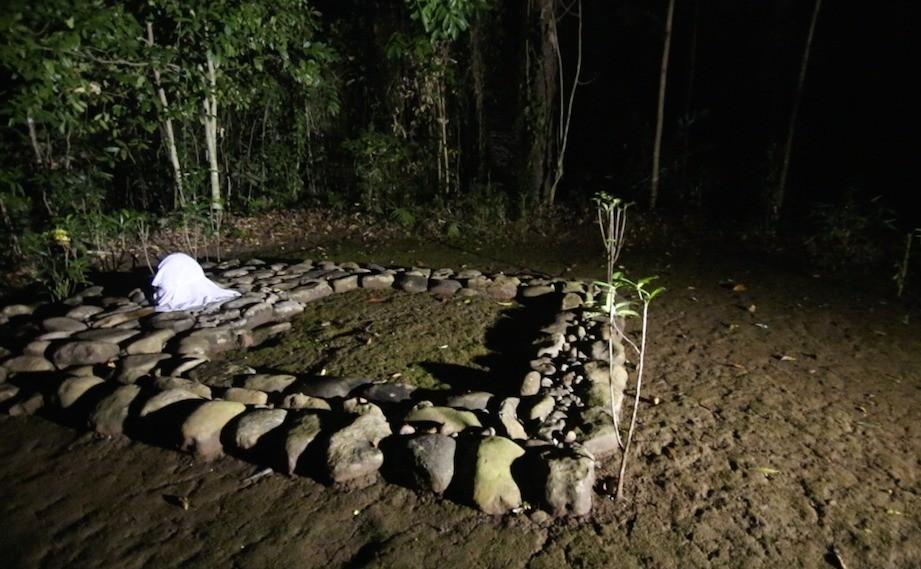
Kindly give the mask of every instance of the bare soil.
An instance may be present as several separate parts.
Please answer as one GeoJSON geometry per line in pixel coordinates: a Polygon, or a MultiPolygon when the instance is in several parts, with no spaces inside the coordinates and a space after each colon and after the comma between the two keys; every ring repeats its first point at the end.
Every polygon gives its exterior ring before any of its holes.
{"type": "MultiPolygon", "coordinates": [[[[228,457],[209,463],[175,451],[73,430],[45,417],[0,417],[0,563],[5,568],[160,567],[512,567],[517,568],[678,567],[921,567],[921,470],[919,462],[921,377],[921,313],[916,302],[892,300],[892,291],[825,277],[783,262],[740,253],[679,249],[672,245],[626,251],[623,262],[634,277],[657,274],[668,291],[652,305],[646,382],[624,500],[615,503],[608,495],[618,464],[602,460],[594,509],[585,519],[550,520],[533,510],[503,517],[488,517],[470,507],[382,481],[360,491],[330,487],[308,477],[268,476],[248,485],[244,480],[260,468],[228,457]]],[[[561,241],[532,236],[525,241],[438,242],[410,239],[327,241],[293,253],[274,252],[287,257],[517,271],[598,278],[604,261],[592,235],[561,241]]],[[[470,306],[430,301],[423,319],[431,329],[414,329],[414,337],[431,333],[438,345],[461,345],[475,357],[453,363],[490,372],[498,363],[488,335],[502,318],[477,311],[484,343],[471,342],[456,315],[470,306]]],[[[357,345],[384,341],[389,316],[382,312],[361,335],[346,335],[357,345]]],[[[380,368],[395,374],[432,355],[424,353],[380,368]]],[[[356,314],[378,304],[355,300],[356,314]]],[[[334,338],[321,339],[318,362],[334,338]]],[[[441,380],[437,366],[426,373],[441,380]]],[[[361,317],[349,330],[367,325],[361,317]]]]}

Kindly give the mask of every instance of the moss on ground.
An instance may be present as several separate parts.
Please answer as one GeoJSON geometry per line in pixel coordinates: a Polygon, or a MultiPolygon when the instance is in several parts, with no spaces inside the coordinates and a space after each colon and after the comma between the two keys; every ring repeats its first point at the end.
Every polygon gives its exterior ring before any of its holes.
{"type": "Polygon", "coordinates": [[[411,294],[394,291],[358,290],[333,296],[308,304],[304,312],[293,319],[291,330],[259,347],[226,353],[220,359],[250,366],[261,372],[303,374],[325,374],[333,376],[367,377],[376,381],[396,381],[431,389],[469,387],[490,374],[488,363],[492,351],[487,341],[488,332],[503,320],[518,305],[479,297],[450,299],[443,302],[427,294],[411,294]]]}

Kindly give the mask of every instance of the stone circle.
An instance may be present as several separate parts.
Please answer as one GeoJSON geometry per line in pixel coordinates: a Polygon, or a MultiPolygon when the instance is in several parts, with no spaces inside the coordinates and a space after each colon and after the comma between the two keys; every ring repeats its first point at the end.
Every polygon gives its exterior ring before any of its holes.
{"type": "Polygon", "coordinates": [[[589,307],[595,299],[590,285],[577,281],[531,275],[484,274],[475,270],[386,267],[374,264],[319,262],[275,263],[253,260],[203,264],[210,279],[242,293],[240,297],[193,312],[155,312],[142,288],[123,294],[94,285],[59,303],[16,304],[0,308],[0,409],[11,415],[41,413],[106,436],[125,436],[190,452],[207,460],[226,454],[296,475],[307,474],[332,483],[357,488],[384,479],[443,495],[496,516],[534,506],[555,516],[583,516],[591,512],[596,461],[619,451],[611,412],[620,413],[627,376],[621,343],[608,341],[608,321],[589,307]],[[337,378],[264,373],[244,366],[231,367],[219,379],[191,379],[188,373],[226,350],[249,348],[286,332],[308,303],[361,288],[433,295],[437,298],[483,296],[501,301],[544,299],[557,308],[534,345],[530,366],[513,379],[514,397],[489,392],[449,393],[437,400],[410,385],[359,378],[337,378]]]}

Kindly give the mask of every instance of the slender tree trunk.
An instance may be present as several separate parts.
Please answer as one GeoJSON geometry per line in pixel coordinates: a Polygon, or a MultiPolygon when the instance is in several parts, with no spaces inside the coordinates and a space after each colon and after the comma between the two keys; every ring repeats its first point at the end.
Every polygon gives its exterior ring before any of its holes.
{"type": "Polygon", "coordinates": [[[439,120],[438,118],[441,148],[440,158],[443,162],[443,173],[444,195],[450,195],[452,191],[450,159],[448,132],[448,121],[445,94],[445,80],[442,74],[438,79],[438,85],[436,101],[438,110],[439,120]]]}
{"type": "Polygon", "coordinates": [[[658,197],[662,135],[664,120],[664,106],[666,90],[667,72],[669,58],[675,0],[669,0],[666,19],[663,52],[661,64],[657,112],[657,118],[654,144],[649,207],[655,209],[658,197]]]}
{"type": "MultiPolygon", "coordinates": [[[[213,225],[220,240],[220,230],[223,212],[223,208],[219,172],[219,165],[217,153],[217,113],[216,72],[212,55],[208,51],[207,56],[207,87],[205,96],[203,100],[205,134],[207,151],[209,163],[209,174],[211,192],[210,205],[213,225]]],[[[218,257],[220,252],[218,247],[218,257]]]]}
{"type": "Polygon", "coordinates": [[[43,166],[45,163],[42,153],[40,144],[38,140],[37,131],[34,120],[31,116],[27,116],[27,124],[30,141],[35,154],[37,165],[43,166]]]}
{"type": "Polygon", "coordinates": [[[780,216],[780,211],[783,205],[795,131],[796,122],[808,66],[809,57],[814,36],[815,29],[821,6],[821,0],[815,0],[814,7],[805,45],[792,108],[785,145],[778,185],[775,191],[771,212],[771,223],[772,227],[776,226],[780,216]]]}
{"type": "MultiPolygon", "coordinates": [[[[556,49],[558,65],[560,105],[559,116],[556,166],[546,205],[553,206],[558,185],[564,175],[564,162],[571,122],[573,106],[576,90],[579,84],[582,65],[582,34],[583,28],[582,5],[581,0],[577,0],[576,6],[578,22],[577,53],[576,70],[569,96],[568,102],[564,102],[564,81],[562,55],[561,50],[557,42],[556,49]]],[[[558,39],[558,35],[554,32],[554,37],[558,39]]]]}
{"type": "Polygon", "coordinates": [[[473,26],[470,33],[471,67],[471,74],[474,96],[476,135],[476,145],[477,177],[480,181],[486,177],[486,136],[485,113],[485,78],[486,74],[484,56],[482,48],[484,28],[481,17],[478,17],[473,26]]]}
{"type": "MultiPolygon", "coordinates": [[[[171,118],[167,117],[164,121],[164,130],[169,157],[173,172],[175,188],[174,201],[174,207],[177,205],[181,207],[185,207],[185,200],[183,188],[183,176],[178,154],[175,136],[171,118]]],[[[155,80],[155,85],[158,97],[163,107],[164,113],[168,113],[169,105],[165,90],[162,85],[160,69],[154,68],[153,72],[155,80]]],[[[147,32],[147,43],[152,48],[154,44],[154,40],[153,27],[151,22],[147,22],[146,26],[147,32]]]]}

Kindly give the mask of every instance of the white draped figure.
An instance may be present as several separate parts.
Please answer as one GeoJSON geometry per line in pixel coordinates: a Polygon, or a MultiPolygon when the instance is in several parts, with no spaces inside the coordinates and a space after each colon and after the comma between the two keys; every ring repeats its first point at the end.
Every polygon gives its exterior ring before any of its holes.
{"type": "Polygon", "coordinates": [[[154,301],[158,312],[198,310],[209,304],[241,296],[239,292],[222,288],[206,277],[202,268],[194,258],[182,253],[173,253],[164,258],[159,264],[157,272],[152,282],[154,289],[154,301]]]}

